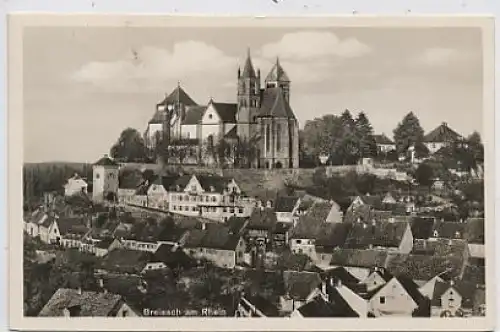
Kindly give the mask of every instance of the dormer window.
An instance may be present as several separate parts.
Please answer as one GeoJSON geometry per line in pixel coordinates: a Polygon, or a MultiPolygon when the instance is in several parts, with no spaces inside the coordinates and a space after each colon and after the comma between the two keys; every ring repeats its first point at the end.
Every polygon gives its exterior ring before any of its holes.
{"type": "Polygon", "coordinates": [[[433,236],[437,238],[439,235],[438,231],[436,229],[433,233],[433,236]]]}
{"type": "Polygon", "coordinates": [[[455,231],[455,238],[459,239],[460,237],[461,239],[461,234],[458,230],[456,233],[455,231]]]}
{"type": "Polygon", "coordinates": [[[208,116],[209,119],[212,119],[213,117],[212,113],[211,115],[210,113],[208,116]]]}

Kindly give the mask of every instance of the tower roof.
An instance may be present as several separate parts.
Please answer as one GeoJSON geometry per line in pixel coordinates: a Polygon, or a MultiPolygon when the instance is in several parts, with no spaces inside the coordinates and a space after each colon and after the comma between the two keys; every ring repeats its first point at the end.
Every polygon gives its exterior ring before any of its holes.
{"type": "Polygon", "coordinates": [[[278,59],[277,57],[276,62],[267,76],[265,82],[275,81],[290,82],[290,80],[288,76],[281,65],[279,61],[279,57],[278,59]]]}
{"type": "Polygon", "coordinates": [[[162,102],[159,103],[159,105],[175,104],[178,103],[182,104],[185,106],[198,106],[198,105],[182,88],[179,83],[178,86],[167,96],[165,98],[162,102]]]}
{"type": "Polygon", "coordinates": [[[250,53],[250,49],[248,49],[247,53],[247,57],[245,63],[242,75],[242,77],[256,78],[256,75],[252,62],[250,53]]]}
{"type": "Polygon", "coordinates": [[[289,104],[286,100],[284,96],[282,88],[276,87],[278,88],[268,88],[263,91],[261,107],[258,116],[263,117],[273,117],[295,119],[295,116],[289,104]]]}
{"type": "Polygon", "coordinates": [[[107,155],[103,155],[105,156],[103,157],[93,164],[96,166],[119,166],[118,163],[117,163],[107,155]]]}

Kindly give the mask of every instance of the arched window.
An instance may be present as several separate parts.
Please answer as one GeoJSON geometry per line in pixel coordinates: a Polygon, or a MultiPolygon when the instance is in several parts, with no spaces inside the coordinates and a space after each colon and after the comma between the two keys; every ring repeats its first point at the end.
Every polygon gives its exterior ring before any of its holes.
{"type": "Polygon", "coordinates": [[[265,140],[266,144],[266,151],[270,152],[270,138],[271,134],[270,127],[269,125],[266,125],[266,136],[265,140]]]}

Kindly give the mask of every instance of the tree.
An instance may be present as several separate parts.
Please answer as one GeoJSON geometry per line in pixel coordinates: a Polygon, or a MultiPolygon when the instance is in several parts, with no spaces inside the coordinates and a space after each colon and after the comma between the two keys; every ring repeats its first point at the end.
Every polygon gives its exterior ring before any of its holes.
{"type": "Polygon", "coordinates": [[[394,131],[394,138],[396,146],[396,150],[400,153],[406,152],[410,146],[414,145],[415,146],[419,143],[423,142],[424,131],[420,124],[419,120],[413,112],[409,112],[398,125],[394,131]]]}
{"type": "Polygon", "coordinates": [[[257,151],[258,137],[254,136],[249,139],[245,138],[241,138],[237,140],[236,145],[234,148],[235,162],[239,167],[250,167],[252,163],[256,160],[257,156],[257,151]]]}
{"type": "Polygon", "coordinates": [[[433,168],[429,165],[425,163],[421,163],[418,167],[415,172],[415,180],[421,185],[430,187],[433,183],[434,176],[434,172],[433,168]]]}
{"type": "Polygon", "coordinates": [[[359,147],[358,148],[361,157],[372,157],[376,156],[377,152],[377,148],[375,140],[373,133],[373,128],[366,115],[364,112],[360,112],[357,117],[355,121],[355,135],[357,138],[359,147]]]}
{"type": "Polygon", "coordinates": [[[111,149],[111,156],[116,159],[126,162],[146,162],[148,159],[148,151],[145,145],[142,135],[135,129],[131,128],[127,128],[121,133],[117,143],[114,144],[111,149]]]}

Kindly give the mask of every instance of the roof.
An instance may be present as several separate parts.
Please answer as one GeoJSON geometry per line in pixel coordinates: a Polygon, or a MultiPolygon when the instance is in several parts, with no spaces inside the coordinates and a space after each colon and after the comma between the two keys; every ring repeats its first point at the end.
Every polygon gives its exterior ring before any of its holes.
{"type": "Polygon", "coordinates": [[[160,105],[175,104],[179,103],[185,106],[198,106],[198,105],[184,90],[179,84],[168,96],[166,96],[164,100],[157,105],[160,105]]]}
{"type": "Polygon", "coordinates": [[[268,230],[273,231],[277,223],[277,218],[275,212],[270,208],[258,209],[260,208],[254,208],[248,222],[247,228],[250,229],[268,230]]]}
{"type": "Polygon", "coordinates": [[[381,135],[374,135],[375,142],[378,144],[383,145],[393,145],[394,143],[393,141],[384,134],[379,134],[381,135]]]}
{"type": "Polygon", "coordinates": [[[213,102],[211,103],[216,110],[220,117],[222,122],[227,123],[236,123],[237,104],[235,103],[225,103],[213,102]]]}
{"type": "Polygon", "coordinates": [[[385,267],[388,255],[387,251],[383,250],[371,250],[349,249],[337,249],[333,251],[332,259],[330,265],[338,266],[353,267],[367,268],[380,267],[385,267]]]}
{"type": "Polygon", "coordinates": [[[427,239],[432,236],[434,225],[435,220],[431,217],[412,217],[411,224],[411,228],[412,234],[414,239],[427,239]]]}
{"type": "Polygon", "coordinates": [[[96,162],[93,164],[96,166],[118,166],[118,163],[117,163],[112,159],[108,156],[106,155],[100,159],[96,162]]]}
{"type": "MultiPolygon", "coordinates": [[[[434,226],[433,232],[437,231],[437,236],[435,236],[439,238],[456,239],[460,239],[464,238],[465,234],[466,227],[466,223],[455,222],[437,221],[434,226]]],[[[434,233],[433,236],[434,238],[434,233]]]]}
{"type": "Polygon", "coordinates": [[[230,228],[224,225],[218,224],[207,224],[205,230],[194,229],[189,231],[186,238],[184,246],[187,248],[207,248],[223,250],[235,250],[241,238],[240,234],[233,234],[230,228]]]}
{"type": "Polygon", "coordinates": [[[391,211],[379,211],[375,210],[371,205],[361,205],[357,206],[352,206],[348,208],[344,216],[344,222],[353,223],[357,222],[358,220],[366,222],[370,222],[374,220],[378,222],[381,221],[387,221],[391,217],[392,213],[391,211]]]}
{"type": "Polygon", "coordinates": [[[276,62],[266,77],[265,81],[268,82],[278,81],[285,82],[290,82],[290,80],[288,76],[281,65],[278,58],[277,58],[276,62]]]}
{"type": "Polygon", "coordinates": [[[184,125],[195,125],[199,123],[202,119],[206,109],[207,109],[207,106],[192,106],[187,109],[184,117],[182,121],[183,126],[184,125]]]}
{"type": "Polygon", "coordinates": [[[436,256],[408,254],[391,254],[387,263],[387,270],[394,275],[405,275],[410,276],[415,280],[429,280],[441,273],[446,273],[450,277],[455,277],[460,276],[464,262],[463,257],[449,256],[436,256]]]}
{"type": "Polygon", "coordinates": [[[211,191],[212,188],[217,192],[221,193],[226,189],[228,184],[233,180],[229,177],[225,177],[213,174],[197,174],[199,175],[195,175],[198,181],[203,189],[204,190],[208,192],[211,191]]]}
{"type": "Polygon", "coordinates": [[[399,275],[395,277],[403,287],[410,296],[415,302],[418,306],[419,305],[425,301],[425,296],[420,292],[419,287],[413,280],[413,279],[407,276],[403,275],[399,275]]]}
{"type": "Polygon", "coordinates": [[[38,316],[47,317],[64,316],[63,310],[75,306],[79,306],[79,316],[89,317],[94,316],[113,316],[117,311],[122,301],[122,297],[120,295],[109,293],[99,292],[83,291],[80,295],[76,289],[59,288],[41,310],[38,316]]]}
{"type": "Polygon", "coordinates": [[[466,220],[465,235],[465,239],[471,244],[484,244],[485,236],[485,229],[484,218],[470,218],[466,220]]]}
{"type": "Polygon", "coordinates": [[[287,295],[296,300],[304,300],[310,295],[312,291],[320,285],[321,281],[319,274],[314,272],[283,271],[283,279],[285,287],[285,291],[287,295]]]}
{"type": "Polygon", "coordinates": [[[374,225],[365,223],[359,223],[353,224],[352,228],[347,237],[345,244],[346,248],[361,249],[365,249],[371,246],[376,247],[399,247],[406,231],[409,226],[409,224],[405,222],[381,222],[374,225]]]}
{"type": "Polygon", "coordinates": [[[247,225],[248,218],[242,217],[231,216],[225,223],[226,226],[235,234],[242,234],[245,229],[247,225]]]}
{"type": "Polygon", "coordinates": [[[478,288],[474,283],[462,281],[454,281],[453,283],[447,282],[436,282],[434,294],[432,301],[432,304],[437,306],[441,305],[441,297],[451,288],[455,289],[462,297],[462,308],[472,308],[474,304],[476,292],[477,292],[478,288]]]}
{"type": "Polygon", "coordinates": [[[177,188],[175,187],[179,186],[179,189],[182,190],[187,186],[189,182],[192,177],[192,175],[186,174],[179,176],[175,182],[172,186],[174,188],[170,188],[172,191],[172,189],[177,190],[177,188]]]}
{"type": "Polygon", "coordinates": [[[335,248],[344,246],[349,233],[352,227],[352,224],[346,223],[326,223],[321,226],[315,238],[316,251],[321,252],[329,252],[335,248]]]}
{"type": "Polygon", "coordinates": [[[246,302],[247,301],[267,317],[279,317],[279,311],[277,307],[271,302],[262,296],[257,294],[253,295],[254,294],[246,294],[241,298],[240,304],[247,310],[251,310],[251,309],[246,302]]]}
{"type": "Polygon", "coordinates": [[[276,212],[292,212],[296,205],[299,199],[298,197],[292,196],[278,196],[276,200],[275,207],[276,212]]]}
{"type": "Polygon", "coordinates": [[[150,261],[158,262],[162,262],[169,267],[181,266],[186,267],[192,267],[193,259],[186,254],[183,250],[179,250],[175,245],[161,244],[155,252],[153,256],[150,257],[150,261]]]}
{"type": "Polygon", "coordinates": [[[256,75],[252,62],[250,54],[250,52],[248,49],[247,57],[245,61],[244,68],[243,67],[242,77],[251,78],[255,78],[256,76],[256,75]]]}
{"type": "Polygon", "coordinates": [[[68,234],[77,235],[85,235],[90,229],[86,227],[86,223],[84,218],[74,218],[62,217],[57,220],[57,223],[61,236],[70,235],[68,234]]]}
{"type": "Polygon", "coordinates": [[[450,128],[448,126],[446,123],[443,123],[436,128],[426,135],[424,137],[424,142],[446,142],[455,140],[460,138],[461,136],[456,132],[450,128]]]}
{"type": "Polygon", "coordinates": [[[156,242],[159,236],[162,232],[164,228],[162,225],[159,225],[155,222],[154,224],[150,224],[147,222],[140,222],[134,224],[130,230],[129,234],[124,238],[128,240],[133,240],[147,242],[156,242]]]}
{"type": "Polygon", "coordinates": [[[468,249],[468,245],[465,240],[461,240],[437,239],[427,240],[415,239],[412,254],[422,254],[438,256],[450,256],[463,257],[466,253],[468,249]]]}
{"type": "Polygon", "coordinates": [[[324,277],[331,278],[335,280],[339,280],[343,283],[341,284],[349,285],[353,285],[357,284],[361,281],[358,279],[353,275],[345,269],[345,267],[340,266],[335,268],[326,271],[320,274],[324,277]]]}
{"type": "Polygon", "coordinates": [[[237,131],[237,126],[235,126],[227,132],[224,136],[226,138],[238,138],[237,131]]]}
{"type": "Polygon", "coordinates": [[[122,273],[132,273],[130,274],[140,273],[146,264],[148,262],[149,262],[153,254],[148,252],[126,249],[116,249],[111,251],[101,260],[100,264],[101,268],[111,271],[116,271],[122,273]]]}
{"type": "Polygon", "coordinates": [[[257,117],[271,117],[292,119],[296,119],[294,113],[289,104],[286,100],[283,93],[282,89],[278,87],[279,88],[268,88],[263,91],[261,100],[261,104],[257,117]]]}
{"type": "Polygon", "coordinates": [[[106,249],[108,249],[110,246],[115,240],[114,238],[110,237],[109,237],[102,240],[98,243],[96,245],[97,248],[106,249]]]}
{"type": "Polygon", "coordinates": [[[152,184],[159,185],[163,186],[166,191],[169,191],[170,189],[175,183],[179,177],[178,175],[170,175],[168,176],[157,176],[155,180],[154,180],[152,184]]]}
{"type": "Polygon", "coordinates": [[[297,309],[303,317],[360,317],[348,304],[341,296],[339,293],[333,290],[330,296],[330,302],[327,302],[323,297],[319,295],[309,302],[303,305],[297,309]],[[332,300],[333,297],[333,303],[331,302],[332,300]]]}
{"type": "Polygon", "coordinates": [[[300,216],[297,225],[292,229],[291,238],[316,238],[320,233],[332,208],[335,203],[327,202],[314,202],[305,215],[300,216]]]}

